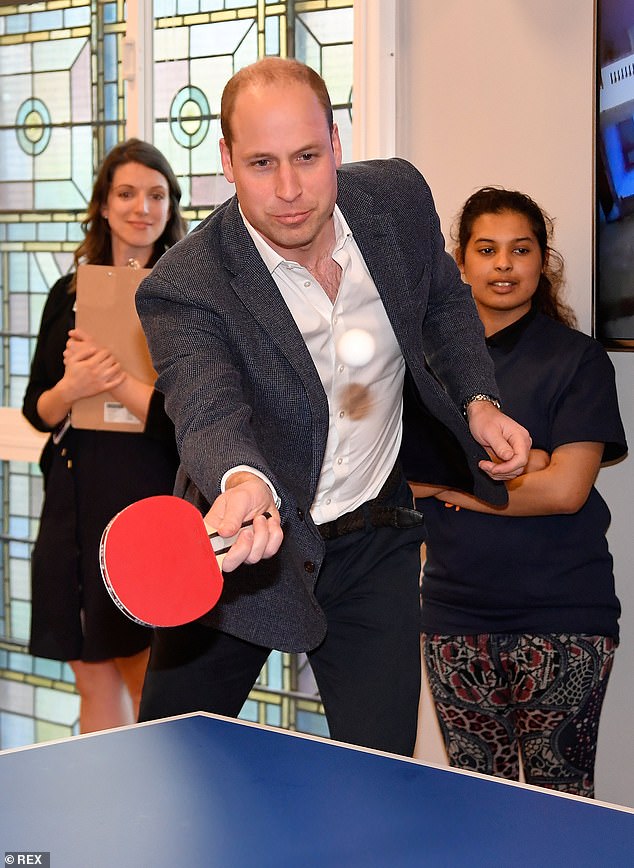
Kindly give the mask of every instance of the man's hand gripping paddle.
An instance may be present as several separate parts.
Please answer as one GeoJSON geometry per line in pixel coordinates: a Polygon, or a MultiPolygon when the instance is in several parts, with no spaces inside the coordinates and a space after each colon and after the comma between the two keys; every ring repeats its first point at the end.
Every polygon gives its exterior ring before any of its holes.
{"type": "Polygon", "coordinates": [[[163,495],[146,498],[131,504],[113,518],[103,532],[100,547],[100,566],[105,585],[114,602],[130,618],[141,625],[167,627],[180,625],[196,620],[215,606],[223,589],[222,559],[238,537],[224,538],[207,528],[200,513],[192,504],[176,496],[163,495]]]}

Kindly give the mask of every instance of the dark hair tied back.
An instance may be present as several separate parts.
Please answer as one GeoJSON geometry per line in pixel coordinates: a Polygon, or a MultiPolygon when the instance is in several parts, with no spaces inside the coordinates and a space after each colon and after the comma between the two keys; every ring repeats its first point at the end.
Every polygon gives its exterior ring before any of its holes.
{"type": "Polygon", "coordinates": [[[478,190],[467,199],[458,218],[451,236],[456,244],[455,257],[460,266],[464,261],[464,255],[476,221],[482,215],[509,212],[520,214],[526,218],[538,242],[544,263],[537,289],[533,298],[533,303],[541,312],[550,317],[572,327],[576,327],[576,318],[572,308],[560,298],[564,283],[564,262],[560,253],[550,246],[554,227],[553,221],[535,201],[522,192],[509,190],[500,187],[488,186],[478,190]]]}

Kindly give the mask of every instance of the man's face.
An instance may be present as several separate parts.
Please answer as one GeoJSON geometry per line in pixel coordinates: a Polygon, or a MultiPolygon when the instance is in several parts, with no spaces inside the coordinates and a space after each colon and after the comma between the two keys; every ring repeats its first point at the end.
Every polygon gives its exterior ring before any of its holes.
{"type": "Polygon", "coordinates": [[[230,154],[223,138],[219,143],[226,178],[234,184],[244,216],[282,257],[304,264],[314,264],[316,258],[328,252],[334,236],[331,219],[337,193],[336,169],[341,163],[341,148],[336,125],[331,136],[324,110],[309,86],[302,83],[291,82],[283,84],[265,84],[247,87],[238,94],[231,119],[232,149],[230,154]]]}

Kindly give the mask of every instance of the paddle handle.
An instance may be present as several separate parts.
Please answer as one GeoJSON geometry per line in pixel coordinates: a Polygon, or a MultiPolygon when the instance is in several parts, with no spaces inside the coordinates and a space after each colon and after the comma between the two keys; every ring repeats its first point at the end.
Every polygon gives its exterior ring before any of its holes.
{"type": "MultiPolygon", "coordinates": [[[[231,547],[236,541],[242,529],[253,524],[253,520],[249,520],[242,523],[239,531],[231,537],[221,537],[217,531],[213,529],[205,522],[205,526],[213,549],[216,556],[217,563],[221,568],[224,557],[231,547]]],[[[271,518],[270,513],[266,512],[262,514],[267,518],[271,518]]]]}

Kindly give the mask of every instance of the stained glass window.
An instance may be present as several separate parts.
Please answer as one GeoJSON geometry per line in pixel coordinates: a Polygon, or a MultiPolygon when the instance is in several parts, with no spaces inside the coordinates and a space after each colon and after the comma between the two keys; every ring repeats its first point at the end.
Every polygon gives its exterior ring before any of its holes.
{"type": "Polygon", "coordinates": [[[155,0],[154,60],[154,143],[165,153],[183,185],[185,207],[191,208],[195,219],[231,194],[232,190],[223,178],[217,142],[221,135],[219,119],[221,94],[225,83],[238,69],[265,55],[294,56],[312,66],[324,77],[329,88],[345,154],[351,154],[352,48],[353,14],[352,3],[318,0],[291,3],[218,2],[207,0],[155,0]]]}
{"type": "MultiPolygon", "coordinates": [[[[126,136],[126,86],[122,70],[123,40],[126,34],[125,0],[45,0],[35,3],[0,5],[0,335],[0,404],[20,408],[43,306],[51,285],[72,267],[72,255],[82,236],[80,225],[91,191],[95,168],[109,149],[126,136]]],[[[170,160],[183,186],[185,213],[193,225],[233,191],[222,175],[218,152],[220,95],[225,82],[240,67],[266,55],[295,56],[317,69],[328,83],[345,155],[351,157],[353,1],[347,0],[153,0],[154,142],[170,160]]],[[[0,461],[0,579],[3,595],[0,605],[0,749],[77,732],[78,703],[68,665],[30,657],[26,651],[30,611],[29,559],[42,501],[42,483],[38,465],[19,461],[0,461]]],[[[300,656],[273,653],[242,714],[264,723],[324,734],[325,723],[306,660],[300,656]]],[[[127,0],[129,9],[144,0],[127,0]]]]}

